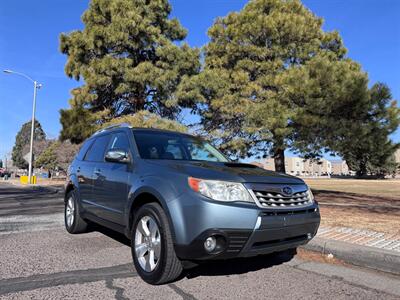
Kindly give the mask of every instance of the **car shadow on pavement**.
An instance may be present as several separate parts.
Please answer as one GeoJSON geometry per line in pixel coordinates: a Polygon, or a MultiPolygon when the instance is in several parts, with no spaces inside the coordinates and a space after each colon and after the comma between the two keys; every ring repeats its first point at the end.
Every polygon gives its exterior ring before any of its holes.
{"type": "Polygon", "coordinates": [[[217,261],[211,261],[203,262],[198,265],[184,271],[181,277],[185,277],[189,279],[195,278],[201,276],[221,276],[242,274],[272,267],[278,265],[280,265],[293,259],[293,258],[297,253],[295,249],[290,249],[282,252],[246,258],[240,258],[217,261]]]}
{"type": "Polygon", "coordinates": [[[125,235],[108,228],[102,226],[97,224],[91,223],[89,226],[89,227],[88,231],[93,232],[95,231],[101,233],[110,238],[125,245],[130,247],[131,246],[130,241],[125,235]]]}
{"type": "MultiPolygon", "coordinates": [[[[297,253],[296,249],[291,249],[289,250],[271,254],[245,258],[239,258],[217,261],[187,262],[183,263],[185,267],[183,272],[179,278],[175,281],[178,281],[184,278],[190,279],[202,276],[221,276],[242,274],[272,267],[278,265],[280,265],[293,259],[297,253]]],[[[90,231],[96,231],[103,234],[112,239],[130,247],[130,240],[124,235],[112,230],[96,224],[90,224],[90,231]]]]}

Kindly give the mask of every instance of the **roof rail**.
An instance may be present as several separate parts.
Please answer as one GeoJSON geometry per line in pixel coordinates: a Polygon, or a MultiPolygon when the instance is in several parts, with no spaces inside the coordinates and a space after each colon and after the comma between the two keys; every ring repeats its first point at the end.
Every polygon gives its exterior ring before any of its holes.
{"type": "Polygon", "coordinates": [[[107,130],[109,130],[115,128],[129,128],[131,127],[130,124],[126,123],[120,123],[118,124],[114,124],[101,129],[95,132],[93,135],[96,135],[107,130]]]}

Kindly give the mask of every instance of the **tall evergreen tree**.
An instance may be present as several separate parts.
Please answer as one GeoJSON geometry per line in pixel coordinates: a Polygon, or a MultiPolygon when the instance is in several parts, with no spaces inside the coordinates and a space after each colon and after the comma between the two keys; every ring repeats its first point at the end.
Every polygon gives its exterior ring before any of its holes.
{"type": "Polygon", "coordinates": [[[400,124],[400,109],[392,98],[390,90],[385,84],[377,83],[371,87],[366,96],[368,103],[361,109],[356,109],[353,113],[352,120],[352,124],[346,124],[351,130],[343,130],[337,134],[334,139],[330,139],[329,147],[334,150],[345,159],[351,170],[356,171],[357,175],[361,177],[369,174],[380,175],[384,175],[396,172],[396,163],[394,159],[394,153],[400,146],[400,144],[393,143],[390,139],[390,134],[394,133],[400,124]]]}
{"type": "Polygon", "coordinates": [[[222,18],[218,18],[208,32],[211,41],[204,47],[205,61],[204,70],[198,75],[187,78],[181,84],[177,94],[181,102],[200,114],[203,127],[228,154],[242,157],[260,153],[264,156],[271,155],[275,158],[275,167],[277,171],[285,172],[284,153],[286,149],[299,150],[303,155],[318,156],[324,144],[323,135],[329,126],[325,126],[320,129],[314,126],[330,118],[338,118],[334,115],[342,109],[351,110],[355,106],[363,106],[365,101],[362,94],[366,92],[367,78],[358,65],[345,57],[346,51],[338,32],[323,32],[322,27],[323,20],[317,17],[297,0],[252,0],[239,12],[233,12],[222,18]]]}
{"type": "MultiPolygon", "coordinates": [[[[24,169],[28,168],[28,163],[24,160],[23,155],[24,155],[23,151],[24,147],[30,143],[31,129],[31,120],[22,125],[21,130],[16,134],[15,144],[12,151],[12,158],[14,165],[19,168],[24,169]]],[[[34,141],[43,141],[46,139],[46,135],[43,130],[40,123],[35,119],[34,128],[34,141]]]]}
{"type": "Polygon", "coordinates": [[[196,74],[199,69],[199,51],[179,42],[183,41],[186,36],[186,31],[175,18],[169,18],[171,7],[167,0],[92,0],[82,17],[84,29],[61,35],[60,44],[61,52],[69,56],[64,70],[68,76],[77,80],[83,79],[85,84],[73,90],[69,109],[61,111],[61,122],[63,126],[61,137],[78,143],[84,139],[97,125],[105,120],[145,110],[170,119],[177,119],[180,109],[173,95],[177,85],[183,76],[196,74]]]}

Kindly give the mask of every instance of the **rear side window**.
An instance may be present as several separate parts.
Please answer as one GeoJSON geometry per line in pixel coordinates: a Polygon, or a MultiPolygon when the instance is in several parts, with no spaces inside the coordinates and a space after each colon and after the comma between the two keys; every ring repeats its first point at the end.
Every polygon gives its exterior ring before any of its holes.
{"type": "Polygon", "coordinates": [[[84,142],[79,151],[77,155],[76,156],[77,159],[79,160],[83,160],[84,157],[87,151],[90,147],[93,141],[94,140],[88,140],[84,142]]]}
{"type": "Polygon", "coordinates": [[[104,156],[105,150],[108,144],[110,139],[110,135],[108,134],[109,135],[104,135],[97,138],[95,140],[89,150],[86,154],[84,160],[86,161],[99,162],[103,162],[104,160],[104,156]]]}

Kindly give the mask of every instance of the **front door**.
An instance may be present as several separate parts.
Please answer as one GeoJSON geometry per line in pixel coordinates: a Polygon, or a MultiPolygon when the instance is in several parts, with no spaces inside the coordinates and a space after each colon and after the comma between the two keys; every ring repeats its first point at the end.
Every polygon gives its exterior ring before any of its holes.
{"type": "MultiPolygon", "coordinates": [[[[104,161],[96,164],[94,175],[94,188],[93,192],[97,203],[99,203],[101,210],[99,217],[117,224],[124,225],[124,219],[123,215],[130,187],[130,179],[132,172],[132,164],[110,162],[104,161]]],[[[125,132],[114,132],[105,152],[114,149],[122,149],[128,152],[132,160],[130,142],[125,132]]]]}
{"type": "Polygon", "coordinates": [[[111,135],[107,134],[95,138],[94,142],[86,154],[83,163],[86,167],[81,169],[82,179],[86,178],[85,184],[86,188],[85,196],[82,196],[82,205],[84,209],[88,212],[98,216],[101,212],[100,206],[100,202],[95,194],[95,186],[97,181],[101,180],[101,175],[97,174],[97,164],[101,163],[104,159],[104,154],[105,150],[108,145],[111,135]]]}

